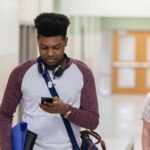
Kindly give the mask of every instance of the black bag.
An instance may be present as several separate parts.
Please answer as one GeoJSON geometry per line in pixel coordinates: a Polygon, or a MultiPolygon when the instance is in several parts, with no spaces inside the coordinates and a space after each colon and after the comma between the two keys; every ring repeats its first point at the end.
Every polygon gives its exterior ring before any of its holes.
{"type": "Polygon", "coordinates": [[[104,142],[99,134],[94,131],[90,130],[82,130],[84,131],[80,131],[82,142],[81,146],[81,150],[98,150],[98,147],[95,145],[99,143],[101,146],[102,150],[106,150],[105,142],[104,142]],[[95,139],[98,141],[94,143],[92,139],[91,140],[90,136],[95,138],[95,139]]]}
{"type": "Polygon", "coordinates": [[[24,150],[33,150],[33,147],[35,143],[36,137],[37,139],[37,134],[33,133],[33,132],[28,130],[27,133],[25,141],[24,150]]]}

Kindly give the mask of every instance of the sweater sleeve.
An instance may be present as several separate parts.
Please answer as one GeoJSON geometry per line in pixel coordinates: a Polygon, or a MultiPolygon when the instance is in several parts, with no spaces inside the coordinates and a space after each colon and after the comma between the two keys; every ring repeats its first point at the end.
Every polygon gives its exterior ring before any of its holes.
{"type": "Polygon", "coordinates": [[[71,107],[71,110],[72,112],[68,117],[69,120],[78,125],[81,127],[90,129],[94,129],[98,126],[99,122],[99,116],[98,101],[97,96],[95,83],[94,78],[92,71],[88,68],[84,67],[86,68],[84,69],[81,68],[84,80],[84,84],[83,88],[81,92],[80,109],[75,108],[71,107]]]}
{"type": "Polygon", "coordinates": [[[3,150],[11,150],[11,131],[13,115],[15,113],[17,105],[19,104],[21,97],[20,85],[18,75],[19,72],[17,70],[13,70],[9,77],[8,81],[4,94],[2,102],[0,109],[0,149],[3,150]]]}

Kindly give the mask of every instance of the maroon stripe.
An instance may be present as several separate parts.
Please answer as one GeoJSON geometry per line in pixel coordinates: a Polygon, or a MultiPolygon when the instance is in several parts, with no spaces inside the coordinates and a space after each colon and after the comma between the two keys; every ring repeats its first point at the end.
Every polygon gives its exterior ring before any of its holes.
{"type": "Polygon", "coordinates": [[[72,60],[71,59],[72,63],[76,64],[82,73],[83,74],[84,84],[81,94],[81,101],[80,110],[72,107],[72,112],[69,116],[68,119],[74,123],[82,127],[90,129],[94,129],[98,126],[99,122],[99,116],[98,101],[96,92],[96,88],[93,74],[89,67],[85,64],[84,63],[77,60],[72,60]]]}

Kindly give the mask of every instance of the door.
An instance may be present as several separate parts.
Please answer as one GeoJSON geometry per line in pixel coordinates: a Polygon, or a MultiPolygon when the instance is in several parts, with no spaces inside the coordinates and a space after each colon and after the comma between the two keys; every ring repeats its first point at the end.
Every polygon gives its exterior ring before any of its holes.
{"type": "Polygon", "coordinates": [[[113,93],[131,93],[138,94],[136,93],[142,94],[147,93],[150,89],[150,32],[142,31],[121,31],[119,32],[115,31],[113,37],[113,53],[112,74],[112,89],[113,93]]]}

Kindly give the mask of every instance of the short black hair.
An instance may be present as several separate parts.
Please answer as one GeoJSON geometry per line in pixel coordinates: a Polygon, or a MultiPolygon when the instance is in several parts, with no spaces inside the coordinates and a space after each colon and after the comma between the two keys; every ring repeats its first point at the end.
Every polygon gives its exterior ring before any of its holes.
{"type": "Polygon", "coordinates": [[[38,36],[42,35],[43,36],[49,37],[50,36],[56,36],[60,35],[64,37],[66,37],[67,31],[67,29],[70,23],[70,21],[68,17],[62,14],[54,13],[43,13],[39,14],[34,20],[35,26],[37,28],[37,32],[38,36]]]}

